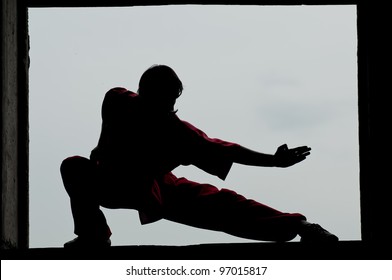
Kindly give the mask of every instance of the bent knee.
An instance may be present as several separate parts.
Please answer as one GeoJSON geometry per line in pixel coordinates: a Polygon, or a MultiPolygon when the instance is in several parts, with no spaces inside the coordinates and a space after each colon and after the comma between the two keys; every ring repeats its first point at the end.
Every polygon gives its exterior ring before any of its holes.
{"type": "Polygon", "coordinates": [[[88,159],[80,156],[72,156],[63,160],[60,166],[60,170],[62,174],[65,174],[72,170],[76,170],[79,169],[89,161],[88,159]]]}
{"type": "Polygon", "coordinates": [[[86,174],[89,168],[90,164],[90,163],[89,159],[79,156],[73,156],[67,158],[63,160],[60,166],[60,171],[63,181],[65,185],[72,181],[76,178],[80,178],[85,174],[86,174]]]}

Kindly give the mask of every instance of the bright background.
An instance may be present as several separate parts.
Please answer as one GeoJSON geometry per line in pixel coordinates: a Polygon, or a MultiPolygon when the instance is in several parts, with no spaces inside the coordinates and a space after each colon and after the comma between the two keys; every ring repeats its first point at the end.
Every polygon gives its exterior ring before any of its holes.
{"type": "MultiPolygon", "coordinates": [[[[187,6],[176,6],[112,8],[29,9],[30,55],[30,247],[59,247],[74,237],[69,201],[60,177],[59,166],[64,158],[76,154],[88,157],[98,140],[101,125],[100,110],[104,95],[111,87],[122,86],[136,92],[140,76],[152,64],[167,64],[175,70],[186,87],[177,104],[179,117],[192,123],[210,136],[235,142],[264,153],[273,153],[280,144],[287,143],[290,147],[305,145],[312,147],[312,153],[306,161],[287,169],[253,167],[234,165],[226,181],[222,181],[191,166],[178,168],[173,172],[177,175],[231,189],[282,211],[304,213],[309,221],[318,223],[344,240],[360,240],[357,90],[357,61],[356,6],[187,6]]],[[[177,245],[222,242],[253,242],[222,233],[198,229],[163,220],[141,227],[136,210],[115,210],[103,209],[113,232],[112,245],[143,244],[177,245]]]]}

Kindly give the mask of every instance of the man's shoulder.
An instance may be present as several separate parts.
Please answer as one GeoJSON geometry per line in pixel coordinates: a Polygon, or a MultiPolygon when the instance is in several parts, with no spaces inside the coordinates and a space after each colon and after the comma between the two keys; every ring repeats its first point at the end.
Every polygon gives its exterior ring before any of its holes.
{"type": "Polygon", "coordinates": [[[128,110],[130,105],[134,104],[134,100],[136,100],[138,95],[137,94],[122,87],[115,87],[106,92],[103,102],[102,107],[102,117],[114,114],[116,114],[125,110],[128,110]]]}
{"type": "Polygon", "coordinates": [[[128,96],[132,97],[137,96],[137,94],[125,88],[121,87],[113,87],[115,88],[111,88],[108,92],[107,90],[106,96],[128,96]]]}
{"type": "Polygon", "coordinates": [[[106,92],[104,99],[104,103],[114,104],[126,102],[133,99],[138,96],[137,94],[125,88],[121,87],[115,87],[106,92]]]}

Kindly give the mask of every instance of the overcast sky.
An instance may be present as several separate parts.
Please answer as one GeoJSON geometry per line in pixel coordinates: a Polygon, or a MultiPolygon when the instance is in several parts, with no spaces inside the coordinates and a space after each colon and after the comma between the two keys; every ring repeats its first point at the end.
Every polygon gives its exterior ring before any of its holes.
{"type": "MultiPolygon", "coordinates": [[[[254,167],[234,165],[226,180],[222,181],[191,166],[178,168],[173,172],[177,175],[231,189],[282,211],[303,213],[309,221],[318,223],[344,240],[360,240],[359,178],[357,100],[356,6],[188,6],[70,9],[29,9],[30,52],[30,247],[58,247],[74,237],[69,201],[61,180],[59,169],[62,159],[72,155],[88,156],[97,143],[101,125],[100,110],[104,94],[112,87],[121,86],[136,91],[140,75],[152,64],[167,64],[175,70],[186,87],[177,104],[179,117],[192,123],[210,136],[235,142],[264,153],[273,153],[280,144],[287,143],[290,147],[305,145],[312,147],[312,153],[306,161],[287,169],[254,167]]],[[[253,242],[221,233],[198,229],[162,220],[153,224],[141,226],[136,210],[115,210],[103,209],[113,233],[112,245],[152,244],[175,245],[222,242],[253,242]]]]}

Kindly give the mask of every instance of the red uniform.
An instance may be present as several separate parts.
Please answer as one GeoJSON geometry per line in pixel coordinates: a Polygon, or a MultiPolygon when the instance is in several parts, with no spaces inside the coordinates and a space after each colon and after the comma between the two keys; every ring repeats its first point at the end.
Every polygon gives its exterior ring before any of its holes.
{"type": "Polygon", "coordinates": [[[61,171],[65,187],[71,199],[71,206],[75,224],[75,234],[96,235],[106,238],[111,234],[99,206],[110,208],[126,208],[138,210],[142,225],[162,218],[181,223],[202,228],[220,231],[241,237],[260,240],[284,241],[293,239],[296,235],[298,222],[306,218],[300,214],[283,213],[253,200],[248,199],[230,190],[224,189],[220,190],[214,186],[190,181],[184,178],[177,178],[171,171],[181,165],[193,165],[224,180],[231,168],[233,161],[230,155],[240,145],[218,139],[209,138],[205,133],[187,122],[180,120],[174,112],[159,118],[148,110],[140,96],[123,88],[113,88],[106,94],[102,107],[102,129],[98,145],[92,152],[89,159],[76,156],[63,161],[61,171]]]}

